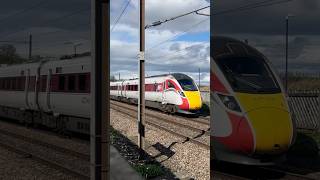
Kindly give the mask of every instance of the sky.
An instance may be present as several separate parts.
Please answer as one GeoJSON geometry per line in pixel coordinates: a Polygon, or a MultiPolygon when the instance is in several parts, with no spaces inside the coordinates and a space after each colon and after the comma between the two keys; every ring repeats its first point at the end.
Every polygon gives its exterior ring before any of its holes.
{"type": "MultiPolygon", "coordinates": [[[[279,71],[284,70],[285,50],[285,18],[288,13],[296,15],[289,20],[289,71],[319,73],[320,61],[319,57],[320,37],[320,27],[319,23],[320,11],[320,0],[293,0],[292,2],[214,16],[212,30],[214,35],[222,35],[234,37],[241,40],[248,39],[250,44],[264,53],[279,71]]],[[[91,44],[90,37],[90,0],[57,0],[53,1],[41,0],[30,0],[26,1],[12,0],[0,4],[0,42],[10,40],[22,57],[28,57],[28,45],[17,41],[27,41],[30,33],[33,37],[33,55],[58,57],[65,54],[73,53],[73,44],[82,43],[76,50],[82,52],[90,51],[91,44]]],[[[209,51],[210,21],[209,17],[192,14],[164,24],[146,30],[146,75],[180,72],[185,73],[193,77],[197,83],[199,67],[201,72],[201,83],[207,85],[209,81],[209,51]]],[[[136,77],[138,73],[139,31],[139,9],[138,0],[131,0],[129,5],[119,22],[115,25],[115,21],[124,7],[127,0],[111,0],[110,28],[114,28],[111,34],[111,55],[111,74],[116,76],[120,73],[122,79],[136,77]]],[[[146,24],[169,18],[209,5],[209,0],[146,0],[146,24]]],[[[214,0],[214,13],[239,7],[251,3],[260,2],[264,0],[214,0]]],[[[210,13],[208,8],[203,13],[210,13]]]]}
{"type": "MultiPolygon", "coordinates": [[[[318,74],[320,73],[320,23],[319,19],[320,15],[320,0],[294,0],[290,2],[266,7],[262,7],[244,11],[239,11],[222,15],[218,15],[214,16],[213,21],[214,31],[213,35],[221,35],[233,37],[241,40],[248,39],[249,43],[266,55],[280,73],[285,67],[285,37],[286,23],[285,19],[288,14],[295,16],[293,17],[289,17],[289,54],[288,67],[290,72],[298,72],[318,74]]],[[[247,4],[260,2],[263,0],[222,0],[215,0],[215,12],[220,12],[224,10],[236,8],[247,4]]]]}
{"type": "MultiPolygon", "coordinates": [[[[146,29],[146,36],[145,40],[146,44],[146,76],[179,72],[187,74],[192,77],[197,83],[199,78],[198,72],[200,67],[200,79],[202,85],[208,85],[209,83],[210,45],[209,41],[210,35],[210,17],[192,14],[164,24],[146,29]]],[[[139,32],[139,1],[132,0],[119,22],[115,24],[116,20],[125,6],[127,0],[121,0],[117,1],[111,1],[111,29],[114,29],[111,33],[111,72],[117,79],[120,72],[121,79],[125,79],[137,77],[138,73],[139,32]]],[[[151,24],[156,21],[163,20],[201,8],[210,5],[208,1],[204,0],[147,0],[145,6],[146,24],[151,24]]],[[[210,14],[210,9],[208,8],[200,12],[210,14]]]]}
{"type": "Polygon", "coordinates": [[[12,43],[16,48],[20,56],[24,57],[28,57],[28,44],[16,42],[17,41],[29,41],[29,34],[32,34],[33,40],[33,55],[58,57],[64,54],[69,54],[73,53],[73,45],[69,43],[77,44],[82,43],[77,49],[78,52],[90,51],[90,1],[86,0],[57,0],[53,1],[43,0],[30,0],[26,1],[16,0],[1,2],[0,11],[0,41],[15,41],[12,43]]]}
{"type": "MultiPolygon", "coordinates": [[[[13,0],[4,2],[0,7],[0,41],[12,41],[21,56],[27,58],[28,56],[28,44],[15,41],[28,41],[29,34],[32,34],[33,40],[33,55],[37,55],[53,57],[60,57],[61,55],[73,53],[73,45],[81,43],[76,50],[80,52],[90,51],[90,0],[57,0],[53,1],[41,0],[30,0],[26,1],[16,0],[13,0]]],[[[167,23],[160,26],[147,29],[146,34],[146,75],[152,75],[179,72],[185,73],[191,76],[198,81],[198,72],[200,67],[201,73],[201,82],[208,85],[209,81],[209,38],[210,34],[209,21],[209,17],[192,14],[167,23]]],[[[114,24],[115,20],[120,14],[128,0],[111,0],[110,26],[113,30],[111,34],[111,55],[111,74],[116,76],[120,73],[122,79],[135,77],[138,73],[139,31],[139,9],[138,0],[131,0],[127,9],[115,27],[114,24]]],[[[146,0],[146,24],[169,18],[209,5],[209,0],[146,0]]],[[[209,8],[200,12],[209,14],[209,8]]]]}

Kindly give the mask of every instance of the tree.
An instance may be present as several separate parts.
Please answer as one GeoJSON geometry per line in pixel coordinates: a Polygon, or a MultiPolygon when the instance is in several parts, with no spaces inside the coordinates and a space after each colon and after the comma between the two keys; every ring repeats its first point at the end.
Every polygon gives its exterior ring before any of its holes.
{"type": "Polygon", "coordinates": [[[113,75],[110,76],[110,81],[113,82],[117,81],[116,80],[115,76],[113,75]]]}
{"type": "Polygon", "coordinates": [[[24,59],[19,56],[16,52],[16,48],[12,45],[8,44],[5,44],[0,46],[0,64],[12,64],[21,63],[25,61],[24,59]]]}

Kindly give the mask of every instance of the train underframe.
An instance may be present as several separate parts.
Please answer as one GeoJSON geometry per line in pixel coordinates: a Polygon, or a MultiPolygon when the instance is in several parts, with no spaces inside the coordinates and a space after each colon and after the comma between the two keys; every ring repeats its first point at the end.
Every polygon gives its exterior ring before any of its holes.
{"type": "Polygon", "coordinates": [[[15,120],[28,126],[37,126],[41,125],[63,134],[70,132],[73,132],[83,134],[89,134],[90,132],[90,119],[88,118],[79,117],[62,115],[54,113],[50,113],[32,110],[14,108],[10,107],[0,106],[0,117],[15,120]]]}
{"type": "Polygon", "coordinates": [[[212,140],[213,138],[211,137],[211,143],[213,144],[211,151],[211,157],[215,157],[213,159],[217,161],[221,161],[233,163],[238,164],[247,165],[268,166],[270,166],[278,164],[283,162],[287,159],[285,154],[271,155],[249,155],[231,151],[224,147],[224,145],[212,140]]]}
{"type": "MultiPolygon", "coordinates": [[[[193,111],[195,112],[182,110],[176,105],[172,104],[163,104],[159,102],[150,101],[146,100],[146,107],[154,108],[162,111],[166,113],[172,114],[179,113],[186,114],[195,115],[199,112],[197,111],[193,111]]],[[[113,100],[114,100],[131,104],[138,104],[138,99],[122,97],[120,96],[112,96],[111,94],[110,98],[113,100]]]]}

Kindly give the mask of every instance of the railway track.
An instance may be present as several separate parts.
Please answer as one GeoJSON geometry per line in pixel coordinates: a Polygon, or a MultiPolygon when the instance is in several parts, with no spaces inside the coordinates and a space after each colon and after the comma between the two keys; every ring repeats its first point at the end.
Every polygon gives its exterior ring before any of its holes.
{"type": "Polygon", "coordinates": [[[73,162],[80,162],[83,164],[75,163],[76,166],[82,166],[85,162],[89,165],[89,161],[90,157],[89,155],[78,152],[59,146],[47,143],[43,141],[15,133],[0,129],[0,136],[1,134],[0,146],[6,149],[15,153],[20,154],[26,157],[29,157],[41,163],[53,168],[60,170],[64,172],[80,179],[90,179],[89,173],[85,173],[82,170],[85,168],[81,167],[78,169],[69,165],[71,162],[65,163],[68,161],[74,160],[73,162]],[[61,158],[65,160],[58,161],[62,159],[61,158]]]}
{"type": "MultiPolygon", "coordinates": [[[[209,128],[198,128],[188,125],[172,120],[170,120],[170,117],[163,117],[152,114],[147,112],[146,115],[147,121],[146,119],[146,124],[154,127],[167,132],[174,135],[185,139],[184,142],[188,141],[195,144],[207,149],[211,149],[209,143],[203,142],[195,139],[198,137],[205,135],[205,136],[209,136],[209,131],[208,133],[209,128]],[[180,132],[175,131],[163,125],[162,125],[154,120],[149,120],[151,119],[155,119],[176,126],[180,128],[183,128],[191,130],[197,133],[197,135],[195,136],[190,136],[180,132]]],[[[118,103],[111,102],[111,108],[121,113],[129,116],[133,118],[137,118],[137,114],[136,109],[132,108],[128,108],[128,106],[125,106],[118,103]]]]}
{"type": "MultiPolygon", "coordinates": [[[[156,111],[148,109],[146,113],[146,116],[153,118],[159,118],[159,116],[163,116],[163,118],[161,118],[162,121],[173,124],[192,130],[201,132],[204,131],[206,135],[210,135],[209,132],[210,128],[210,124],[209,119],[197,118],[189,118],[185,117],[185,118],[160,113],[156,111]],[[196,123],[199,126],[203,126],[201,127],[203,128],[198,128],[194,126],[187,125],[188,122],[196,123]],[[176,120],[172,120],[173,116],[176,120]],[[202,127],[204,126],[209,126],[205,128],[204,128],[202,127]],[[157,114],[152,114],[152,113],[156,113],[157,114]],[[185,122],[186,123],[181,123],[181,122],[185,122]]],[[[123,103],[115,101],[111,101],[111,105],[113,105],[122,108],[127,108],[133,111],[136,111],[136,108],[137,106],[126,104],[124,105],[123,103]]]]}
{"type": "Polygon", "coordinates": [[[317,178],[313,178],[308,176],[290,172],[283,170],[277,168],[272,166],[268,167],[256,166],[249,166],[236,164],[221,162],[217,165],[210,167],[212,168],[211,172],[213,176],[217,175],[216,176],[221,179],[278,179],[299,180],[301,179],[306,180],[314,180],[317,178]]]}

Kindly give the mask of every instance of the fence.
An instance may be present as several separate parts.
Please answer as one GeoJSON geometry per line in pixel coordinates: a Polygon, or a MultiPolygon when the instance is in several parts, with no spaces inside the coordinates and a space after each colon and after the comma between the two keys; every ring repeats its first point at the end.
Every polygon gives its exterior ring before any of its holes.
{"type": "MultiPolygon", "coordinates": [[[[288,103],[292,116],[296,123],[298,129],[301,129],[314,131],[318,131],[320,127],[320,90],[316,90],[314,91],[291,91],[288,93],[289,97],[288,103]]],[[[209,105],[210,99],[210,92],[201,92],[202,98],[204,102],[205,103],[209,105]]]]}
{"type": "Polygon", "coordinates": [[[320,126],[320,91],[291,91],[287,94],[289,95],[289,99],[288,103],[292,114],[292,116],[296,123],[297,127],[297,128],[302,129],[316,131],[318,131],[320,126]]]}

